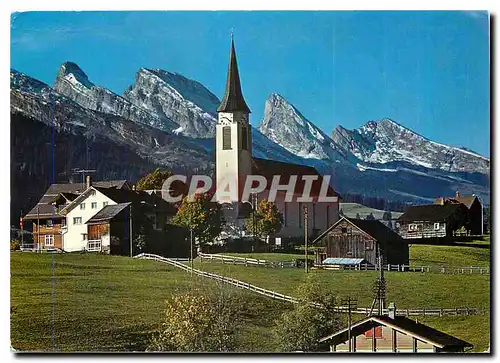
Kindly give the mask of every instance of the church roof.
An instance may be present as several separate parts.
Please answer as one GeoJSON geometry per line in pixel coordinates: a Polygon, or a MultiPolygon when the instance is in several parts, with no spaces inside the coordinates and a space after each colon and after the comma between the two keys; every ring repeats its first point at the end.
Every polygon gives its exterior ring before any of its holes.
{"type": "MultiPolygon", "coordinates": [[[[271,188],[273,177],[276,175],[280,175],[280,184],[287,184],[291,175],[297,175],[298,177],[294,193],[296,195],[302,195],[305,184],[301,177],[309,175],[318,176],[318,178],[312,184],[310,195],[312,197],[318,197],[320,194],[323,178],[314,167],[303,165],[258,158],[252,157],[252,174],[264,176],[267,181],[267,188],[271,188]]],[[[331,197],[335,196],[340,197],[340,196],[329,184],[327,191],[327,196],[331,197]]]]}
{"type": "Polygon", "coordinates": [[[219,106],[217,110],[219,112],[227,112],[242,111],[247,113],[251,112],[247,105],[245,101],[241,90],[241,86],[237,63],[233,39],[231,39],[231,46],[229,66],[227,75],[226,88],[225,93],[219,106]]]}

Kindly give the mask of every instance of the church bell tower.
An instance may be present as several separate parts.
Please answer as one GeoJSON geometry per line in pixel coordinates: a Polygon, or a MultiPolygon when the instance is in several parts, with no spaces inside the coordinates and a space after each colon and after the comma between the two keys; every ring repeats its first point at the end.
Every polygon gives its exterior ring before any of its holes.
{"type": "Polygon", "coordinates": [[[217,110],[218,114],[218,121],[216,127],[216,185],[218,189],[227,190],[232,187],[234,191],[231,197],[225,194],[218,198],[218,202],[225,203],[231,203],[238,202],[241,197],[247,175],[251,175],[252,163],[252,150],[251,127],[249,120],[249,115],[251,112],[243,97],[238,69],[233,36],[231,36],[231,44],[229,64],[227,76],[225,93],[217,110]]]}

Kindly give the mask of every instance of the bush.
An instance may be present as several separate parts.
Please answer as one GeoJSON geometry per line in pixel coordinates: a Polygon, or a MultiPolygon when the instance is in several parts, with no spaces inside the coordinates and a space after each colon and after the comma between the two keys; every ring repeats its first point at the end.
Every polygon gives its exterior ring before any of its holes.
{"type": "Polygon", "coordinates": [[[19,241],[15,240],[11,240],[10,245],[10,249],[11,251],[15,251],[20,250],[20,245],[19,241]]]}
{"type": "Polygon", "coordinates": [[[167,299],[161,326],[148,347],[148,351],[173,351],[196,352],[225,352],[235,350],[235,340],[240,311],[240,305],[235,297],[228,291],[220,287],[213,291],[194,290],[191,292],[177,295],[167,299]]]}

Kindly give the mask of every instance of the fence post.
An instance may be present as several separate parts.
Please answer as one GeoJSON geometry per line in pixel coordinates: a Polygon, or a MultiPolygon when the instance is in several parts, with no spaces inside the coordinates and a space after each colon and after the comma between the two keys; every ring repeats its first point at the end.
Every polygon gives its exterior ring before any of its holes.
{"type": "Polygon", "coordinates": [[[409,310],[407,307],[406,312],[406,316],[409,317],[410,315],[409,314],[409,310]]]}
{"type": "Polygon", "coordinates": [[[425,267],[421,266],[421,272],[424,272],[424,268],[425,267]]]}
{"type": "Polygon", "coordinates": [[[430,266],[427,267],[427,272],[430,272],[430,266]]]}
{"type": "Polygon", "coordinates": [[[443,310],[444,309],[440,308],[439,315],[441,318],[443,315],[443,310]]]}
{"type": "Polygon", "coordinates": [[[471,266],[470,270],[470,274],[473,274],[473,267],[471,266]]]}

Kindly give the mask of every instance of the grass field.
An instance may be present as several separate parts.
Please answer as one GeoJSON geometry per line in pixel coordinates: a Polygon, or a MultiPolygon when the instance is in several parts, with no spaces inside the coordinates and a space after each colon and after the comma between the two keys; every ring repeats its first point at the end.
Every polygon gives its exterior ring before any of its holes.
{"type": "MultiPolygon", "coordinates": [[[[446,266],[465,267],[470,266],[485,267],[489,266],[490,260],[489,235],[485,241],[476,241],[468,242],[464,247],[459,244],[454,246],[434,245],[425,245],[413,244],[409,246],[410,258],[410,265],[415,266],[446,266]]],[[[304,258],[304,254],[268,253],[222,253],[223,255],[252,258],[273,261],[291,261],[300,258],[304,258]]],[[[314,259],[314,252],[310,251],[308,257],[310,259],[314,259]]]]}
{"type": "MultiPolygon", "coordinates": [[[[69,254],[43,255],[28,253],[11,253],[11,305],[14,311],[11,315],[11,345],[15,350],[54,351],[109,351],[144,350],[152,333],[161,321],[162,302],[173,294],[187,291],[194,286],[188,273],[160,263],[123,257],[92,254],[69,254]],[[52,256],[55,262],[54,321],[54,349],[52,342],[52,256]]],[[[275,319],[288,305],[241,290],[235,290],[237,294],[242,294],[247,307],[239,337],[239,345],[246,351],[273,351],[275,347],[270,327],[275,319]]],[[[195,277],[195,284],[216,288],[212,280],[201,280],[195,277]]]]}
{"type": "MultiPolygon", "coordinates": [[[[490,249],[488,243],[487,248],[462,246],[442,246],[416,245],[410,245],[410,265],[426,266],[427,265],[440,265],[462,267],[471,266],[488,267],[490,263],[490,249]]],[[[486,245],[485,243],[475,242],[479,246],[486,245]]]]}
{"type": "MultiPolygon", "coordinates": [[[[296,259],[304,259],[306,255],[302,254],[297,254],[275,253],[221,253],[221,255],[230,256],[242,257],[273,261],[293,261],[296,259]]],[[[314,259],[314,253],[308,254],[308,259],[314,259]]]]}
{"type": "MultiPolygon", "coordinates": [[[[54,325],[54,346],[56,351],[107,351],[144,350],[152,333],[161,321],[162,302],[173,294],[187,291],[198,285],[216,288],[213,281],[196,277],[192,280],[188,273],[158,262],[95,254],[69,254],[43,255],[17,252],[11,254],[11,344],[14,349],[21,350],[52,351],[52,258],[55,262],[54,325]]],[[[388,301],[395,301],[397,308],[467,307],[490,308],[489,288],[490,284],[488,275],[451,275],[436,273],[403,273],[391,272],[386,274],[388,285],[388,301]]],[[[377,272],[333,271],[312,270],[307,277],[302,269],[277,269],[195,261],[196,267],[238,279],[294,296],[296,287],[307,278],[311,278],[340,297],[350,295],[358,298],[358,306],[369,306],[372,298],[372,288],[377,272]]],[[[240,290],[236,290],[246,302],[246,311],[238,338],[240,350],[270,352],[276,349],[271,329],[275,318],[291,305],[240,290]]],[[[485,351],[489,340],[489,315],[481,316],[433,318],[419,316],[419,320],[475,344],[475,351],[485,351]]],[[[438,258],[439,253],[418,248],[412,252],[412,257],[438,258]]],[[[472,255],[453,250],[447,254],[458,263],[472,255]]],[[[475,259],[485,263],[486,255],[478,252],[475,259]]],[[[278,258],[289,259],[289,255],[283,255],[278,258]]]]}

